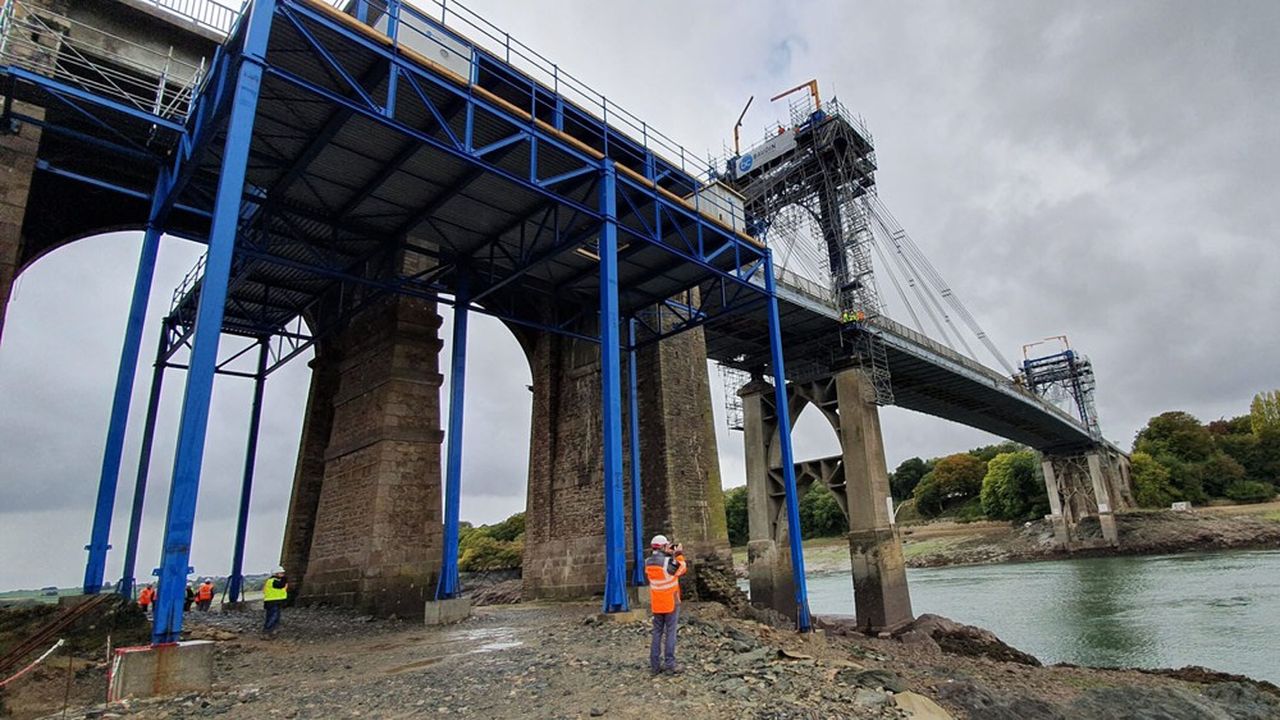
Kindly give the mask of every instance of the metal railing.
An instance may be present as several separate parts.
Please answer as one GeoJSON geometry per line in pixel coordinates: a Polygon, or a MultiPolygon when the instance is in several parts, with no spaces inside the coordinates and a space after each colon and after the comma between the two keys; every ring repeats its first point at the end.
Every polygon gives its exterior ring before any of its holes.
{"type": "Polygon", "coordinates": [[[204,74],[204,64],[193,65],[174,57],[172,46],[164,52],[112,34],[24,0],[5,0],[0,9],[0,63],[52,78],[110,98],[161,118],[183,120],[189,110],[194,90],[204,74]]]}
{"type": "Polygon", "coordinates": [[[242,12],[243,4],[238,2],[233,6],[210,0],[136,0],[165,12],[176,15],[191,23],[224,36],[229,34],[242,12]]]}

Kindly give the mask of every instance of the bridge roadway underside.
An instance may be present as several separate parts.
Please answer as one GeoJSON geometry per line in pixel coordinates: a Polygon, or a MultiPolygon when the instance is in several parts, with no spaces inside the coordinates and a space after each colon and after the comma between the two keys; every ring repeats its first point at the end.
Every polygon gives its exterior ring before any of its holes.
{"type": "MultiPolygon", "coordinates": [[[[1078,420],[1013,385],[1009,379],[886,319],[877,328],[886,347],[896,406],[968,425],[1052,454],[1079,451],[1096,444],[1078,420]]],[[[785,281],[779,286],[779,309],[788,376],[803,380],[807,374],[829,375],[850,352],[842,347],[838,311],[787,288],[785,281]]],[[[708,358],[744,369],[768,367],[767,317],[760,312],[743,312],[706,327],[708,358]]]]}

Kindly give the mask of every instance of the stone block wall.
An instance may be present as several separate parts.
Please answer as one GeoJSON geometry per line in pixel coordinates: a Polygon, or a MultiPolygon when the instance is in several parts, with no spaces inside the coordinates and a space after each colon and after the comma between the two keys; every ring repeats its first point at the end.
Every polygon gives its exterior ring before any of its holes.
{"type": "MultiPolygon", "coordinates": [[[[23,256],[23,225],[29,193],[41,138],[41,129],[34,125],[22,124],[16,127],[17,133],[0,135],[0,338],[2,334],[7,307],[23,256]]],[[[42,109],[16,101],[15,109],[32,116],[43,117],[42,109]]]]}

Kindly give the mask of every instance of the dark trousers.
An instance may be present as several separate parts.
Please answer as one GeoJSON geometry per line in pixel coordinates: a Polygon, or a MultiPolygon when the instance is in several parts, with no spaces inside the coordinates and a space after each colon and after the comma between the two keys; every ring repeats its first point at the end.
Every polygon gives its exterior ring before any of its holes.
{"type": "Polygon", "coordinates": [[[198,600],[197,603],[198,610],[202,612],[206,612],[210,609],[212,600],[198,600]]]}
{"type": "Polygon", "coordinates": [[[651,669],[656,672],[666,668],[674,668],[676,664],[675,657],[679,608],[678,604],[672,613],[653,613],[650,661],[651,669]],[[665,643],[665,654],[663,651],[665,643]]]}
{"type": "Polygon", "coordinates": [[[265,614],[264,631],[269,633],[275,630],[279,623],[281,616],[281,602],[269,602],[264,604],[265,614]]]}

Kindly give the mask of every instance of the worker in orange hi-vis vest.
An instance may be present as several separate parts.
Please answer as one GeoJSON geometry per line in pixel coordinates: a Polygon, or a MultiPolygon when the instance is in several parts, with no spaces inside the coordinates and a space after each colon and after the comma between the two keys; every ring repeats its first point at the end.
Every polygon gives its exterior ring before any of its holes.
{"type": "Polygon", "coordinates": [[[210,608],[215,593],[214,584],[211,580],[205,578],[205,581],[200,585],[196,591],[196,600],[197,608],[202,612],[207,612],[210,608]]]}
{"type": "Polygon", "coordinates": [[[143,609],[144,613],[149,612],[155,600],[155,589],[150,585],[146,585],[139,593],[137,601],[139,606],[143,609]]]}
{"type": "Polygon", "coordinates": [[[645,563],[645,570],[650,592],[650,606],[653,614],[650,662],[651,672],[656,675],[664,671],[674,674],[682,672],[675,659],[680,595],[679,578],[687,572],[687,565],[681,544],[671,544],[664,535],[656,535],[651,542],[652,553],[645,563]]]}

